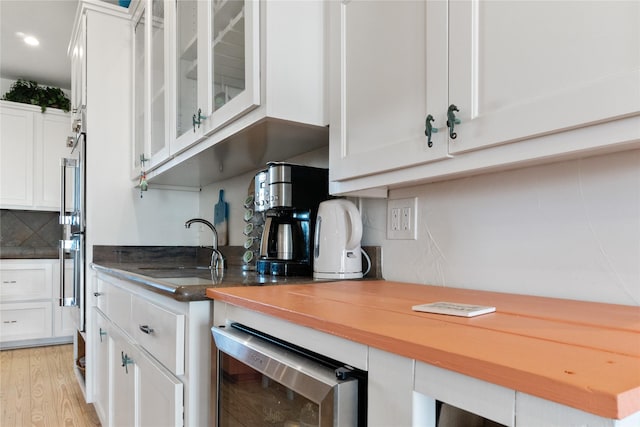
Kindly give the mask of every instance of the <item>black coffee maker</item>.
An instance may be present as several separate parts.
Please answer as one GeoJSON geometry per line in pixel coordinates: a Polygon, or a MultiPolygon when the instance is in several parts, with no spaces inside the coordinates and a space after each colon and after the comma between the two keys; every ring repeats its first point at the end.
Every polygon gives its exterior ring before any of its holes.
{"type": "Polygon", "coordinates": [[[320,202],[328,199],[328,169],[318,168],[281,162],[269,162],[267,166],[268,204],[263,232],[261,237],[260,254],[256,266],[257,274],[289,276],[311,276],[313,272],[313,239],[317,213],[320,202]]]}

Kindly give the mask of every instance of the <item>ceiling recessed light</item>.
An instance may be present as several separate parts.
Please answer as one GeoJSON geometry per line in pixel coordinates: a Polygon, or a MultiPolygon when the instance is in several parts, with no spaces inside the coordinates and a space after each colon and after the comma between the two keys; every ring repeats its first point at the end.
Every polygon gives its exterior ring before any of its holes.
{"type": "Polygon", "coordinates": [[[26,34],[22,32],[15,32],[16,36],[20,38],[27,44],[31,46],[37,46],[39,45],[39,41],[36,37],[26,34]]]}
{"type": "Polygon", "coordinates": [[[25,36],[24,38],[24,42],[29,45],[32,46],[38,46],[39,44],[39,40],[36,38],[32,36],[25,36]]]}

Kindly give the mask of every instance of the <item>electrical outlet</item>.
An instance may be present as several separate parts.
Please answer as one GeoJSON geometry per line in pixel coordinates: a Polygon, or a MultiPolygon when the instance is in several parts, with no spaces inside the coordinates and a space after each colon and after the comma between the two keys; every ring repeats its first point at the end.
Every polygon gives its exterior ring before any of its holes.
{"type": "Polygon", "coordinates": [[[412,198],[388,200],[387,211],[387,239],[410,240],[417,240],[417,198],[412,198]]]}
{"type": "Polygon", "coordinates": [[[392,209],[391,210],[391,221],[390,230],[393,231],[399,231],[401,228],[401,219],[400,208],[394,208],[392,209]]]}

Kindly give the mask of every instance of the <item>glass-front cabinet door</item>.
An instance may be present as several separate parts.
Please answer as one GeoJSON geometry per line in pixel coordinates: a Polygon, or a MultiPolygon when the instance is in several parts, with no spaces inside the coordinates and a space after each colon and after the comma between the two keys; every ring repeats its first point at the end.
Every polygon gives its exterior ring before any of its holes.
{"type": "Polygon", "coordinates": [[[167,157],[169,145],[166,131],[165,108],[165,39],[166,35],[165,22],[165,5],[163,0],[151,0],[152,22],[148,33],[150,44],[148,48],[150,54],[149,62],[150,64],[150,85],[151,89],[150,108],[150,152],[152,163],[156,163],[155,158],[163,157],[163,159],[167,157]]]}
{"type": "Polygon", "coordinates": [[[133,117],[134,121],[133,125],[134,133],[133,137],[134,141],[133,175],[140,173],[141,163],[141,158],[149,155],[146,146],[145,126],[146,114],[145,102],[146,98],[145,71],[146,58],[145,51],[145,44],[146,10],[143,8],[138,19],[134,24],[134,112],[133,117]]]}
{"type": "Polygon", "coordinates": [[[169,158],[169,139],[167,130],[166,111],[166,99],[165,78],[167,65],[165,60],[167,32],[165,25],[165,2],[161,0],[146,0],[141,2],[134,16],[134,120],[134,176],[139,175],[142,169],[151,169],[169,158]],[[146,160],[145,165],[141,164],[142,159],[146,160]]]}
{"type": "Polygon", "coordinates": [[[175,141],[171,151],[175,153],[188,147],[206,135],[220,128],[260,104],[259,17],[259,0],[213,0],[209,1],[175,0],[175,93],[176,97],[175,126],[175,141]]]}
{"type": "MultiPolygon", "coordinates": [[[[175,123],[175,133],[174,138],[178,139],[189,133],[195,133],[198,128],[194,127],[193,115],[198,112],[198,63],[198,6],[199,0],[180,0],[175,2],[176,24],[175,40],[176,46],[176,100],[175,123]]],[[[200,136],[202,131],[198,129],[200,136]]]]}
{"type": "Polygon", "coordinates": [[[72,66],[71,70],[72,76],[71,103],[71,111],[74,118],[80,117],[79,111],[86,106],[86,62],[85,58],[86,44],[86,15],[81,16],[81,22],[74,39],[73,44],[73,48],[71,56],[71,62],[72,66]]]}

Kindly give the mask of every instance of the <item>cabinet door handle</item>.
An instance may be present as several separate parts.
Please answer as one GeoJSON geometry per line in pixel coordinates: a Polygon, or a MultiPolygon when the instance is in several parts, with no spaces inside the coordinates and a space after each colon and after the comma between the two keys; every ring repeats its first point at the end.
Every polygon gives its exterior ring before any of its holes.
{"type": "Polygon", "coordinates": [[[94,297],[98,297],[102,295],[102,293],[98,292],[94,292],[94,297]]]}
{"type": "Polygon", "coordinates": [[[437,133],[438,129],[435,127],[433,127],[432,123],[434,120],[433,116],[430,114],[426,117],[425,126],[425,135],[427,136],[428,140],[428,146],[430,149],[433,145],[433,143],[431,139],[432,137],[432,133],[437,133]]]}
{"type": "Polygon", "coordinates": [[[457,135],[454,131],[455,125],[461,123],[460,119],[456,118],[455,112],[459,112],[458,106],[452,104],[448,107],[447,114],[447,125],[449,128],[449,134],[451,139],[456,139],[457,135]]]}
{"type": "Polygon", "coordinates": [[[203,120],[207,118],[201,114],[202,110],[200,109],[198,109],[197,114],[194,114],[192,118],[194,133],[196,130],[196,124],[198,128],[199,128],[202,123],[203,120]]]}
{"type": "Polygon", "coordinates": [[[128,375],[128,365],[134,363],[132,359],[126,354],[122,351],[121,350],[122,367],[126,368],[125,369],[125,371],[128,375]]]}
{"type": "Polygon", "coordinates": [[[147,325],[139,325],[139,330],[146,334],[152,334],[154,331],[155,330],[147,325]]]}
{"type": "Polygon", "coordinates": [[[102,337],[107,335],[107,332],[101,328],[99,328],[99,334],[100,342],[104,341],[103,340],[102,337]]]}

